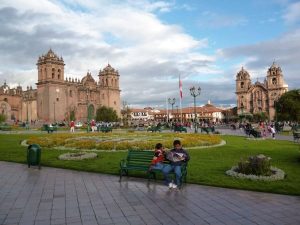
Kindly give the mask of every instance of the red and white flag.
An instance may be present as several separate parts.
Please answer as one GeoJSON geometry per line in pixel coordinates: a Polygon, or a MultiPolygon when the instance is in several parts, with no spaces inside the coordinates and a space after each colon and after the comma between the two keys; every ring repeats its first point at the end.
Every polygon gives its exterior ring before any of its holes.
{"type": "Polygon", "coordinates": [[[182,82],[180,78],[180,74],[179,77],[179,86],[180,96],[181,100],[183,96],[182,91],[182,82]]]}

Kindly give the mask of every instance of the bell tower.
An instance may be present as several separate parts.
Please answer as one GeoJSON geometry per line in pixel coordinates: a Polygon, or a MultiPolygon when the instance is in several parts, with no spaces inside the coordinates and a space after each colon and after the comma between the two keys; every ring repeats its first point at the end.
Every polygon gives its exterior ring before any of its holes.
{"type": "Polygon", "coordinates": [[[242,114],[245,112],[249,111],[250,106],[247,105],[247,100],[248,98],[247,93],[249,89],[251,86],[251,81],[249,73],[242,67],[240,71],[237,73],[236,78],[236,86],[237,102],[237,106],[238,114],[242,114]]]}
{"type": "Polygon", "coordinates": [[[119,117],[120,115],[120,92],[121,92],[119,88],[119,78],[120,76],[118,70],[115,70],[109,63],[104,69],[99,71],[99,84],[101,88],[100,98],[101,100],[101,105],[102,105],[113,108],[117,113],[119,117]]]}
{"type": "Polygon", "coordinates": [[[275,61],[274,61],[270,68],[268,69],[266,82],[267,84],[269,104],[269,117],[274,120],[275,114],[275,102],[279,99],[281,95],[288,91],[288,85],[286,85],[283,78],[283,74],[280,66],[277,65],[275,61]]]}
{"type": "Polygon", "coordinates": [[[38,74],[37,91],[37,100],[38,118],[40,118],[50,122],[60,121],[64,119],[64,115],[65,101],[66,98],[64,90],[64,67],[65,65],[62,57],[59,58],[51,49],[46,54],[39,57],[37,63],[38,74]]]}

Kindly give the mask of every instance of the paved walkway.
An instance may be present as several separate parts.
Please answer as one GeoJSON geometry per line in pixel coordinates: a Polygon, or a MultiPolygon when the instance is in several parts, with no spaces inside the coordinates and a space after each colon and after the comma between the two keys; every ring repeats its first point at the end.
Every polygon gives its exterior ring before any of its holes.
{"type": "Polygon", "coordinates": [[[36,225],[57,224],[120,224],[124,225],[129,224],[140,225],[147,224],[151,225],[162,224],[170,225],[175,224],[228,224],[233,225],[240,224],[244,225],[253,224],[289,224],[293,225],[300,224],[300,197],[261,193],[227,189],[188,184],[181,190],[171,190],[157,182],[151,182],[147,186],[147,179],[125,178],[120,184],[118,176],[114,176],[44,167],[40,170],[33,168],[29,168],[25,165],[5,162],[0,162],[0,224],[36,225]]]}

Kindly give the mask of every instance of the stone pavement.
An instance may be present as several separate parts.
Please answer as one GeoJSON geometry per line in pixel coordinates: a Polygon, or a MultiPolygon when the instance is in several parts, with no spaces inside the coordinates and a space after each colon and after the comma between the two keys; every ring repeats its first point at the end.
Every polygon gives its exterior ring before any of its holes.
{"type": "Polygon", "coordinates": [[[181,190],[170,190],[159,182],[152,182],[148,184],[146,179],[129,178],[125,177],[120,184],[118,176],[107,175],[44,167],[40,170],[33,168],[29,168],[25,165],[5,162],[0,162],[0,224],[36,225],[59,224],[87,224],[91,225],[98,224],[129,224],[140,225],[147,224],[151,225],[162,224],[170,225],[175,224],[228,224],[233,225],[240,224],[244,225],[253,224],[290,224],[295,225],[300,223],[300,197],[261,193],[188,184],[181,190]]]}

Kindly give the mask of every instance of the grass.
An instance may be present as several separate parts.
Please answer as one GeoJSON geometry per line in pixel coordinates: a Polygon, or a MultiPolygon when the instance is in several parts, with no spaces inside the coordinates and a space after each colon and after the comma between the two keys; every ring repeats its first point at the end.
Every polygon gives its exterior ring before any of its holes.
{"type": "MultiPolygon", "coordinates": [[[[188,182],[191,183],[248,190],[293,195],[300,195],[300,149],[299,144],[287,141],[272,140],[258,141],[248,140],[243,137],[229,136],[221,136],[227,143],[226,145],[219,147],[204,149],[195,149],[189,150],[191,158],[188,168],[188,182]],[[237,164],[239,160],[255,154],[262,154],[272,157],[271,164],[285,171],[287,175],[286,179],[282,181],[265,182],[261,181],[239,180],[225,175],[225,171],[237,164]]],[[[58,156],[66,151],[42,148],[42,166],[47,166],[102,173],[113,174],[118,174],[120,160],[126,156],[126,152],[98,152],[98,159],[79,161],[62,161],[58,160],[58,156]]],[[[21,141],[34,135],[32,134],[0,134],[0,160],[22,163],[26,163],[26,148],[20,145],[21,141]]],[[[45,136],[49,134],[39,134],[39,136],[45,136]]],[[[141,176],[140,173],[134,175],[141,176]]]]}

